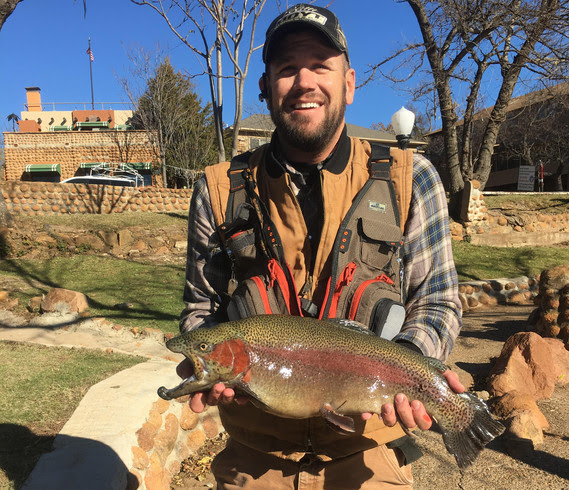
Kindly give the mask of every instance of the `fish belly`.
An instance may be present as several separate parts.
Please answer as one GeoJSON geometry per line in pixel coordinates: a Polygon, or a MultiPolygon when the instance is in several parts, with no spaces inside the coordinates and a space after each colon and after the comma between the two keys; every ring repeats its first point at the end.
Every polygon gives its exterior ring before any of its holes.
{"type": "Polygon", "coordinates": [[[392,400],[399,387],[388,381],[385,366],[372,357],[322,350],[310,350],[280,349],[265,347],[256,347],[251,356],[251,376],[247,387],[260,402],[266,406],[268,411],[284,417],[305,418],[318,415],[321,408],[328,404],[340,413],[379,412],[382,404],[392,400]]]}

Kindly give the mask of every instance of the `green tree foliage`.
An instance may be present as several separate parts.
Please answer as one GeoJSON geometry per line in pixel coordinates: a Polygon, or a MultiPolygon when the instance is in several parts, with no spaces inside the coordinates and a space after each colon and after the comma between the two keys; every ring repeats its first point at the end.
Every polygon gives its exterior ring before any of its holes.
{"type": "Polygon", "coordinates": [[[165,169],[168,184],[190,186],[206,165],[217,160],[214,143],[215,135],[214,131],[211,104],[202,105],[202,101],[195,91],[195,87],[187,76],[174,70],[168,57],[156,67],[147,84],[146,91],[138,98],[133,116],[133,126],[138,129],[144,129],[156,135],[160,158],[165,169]]]}

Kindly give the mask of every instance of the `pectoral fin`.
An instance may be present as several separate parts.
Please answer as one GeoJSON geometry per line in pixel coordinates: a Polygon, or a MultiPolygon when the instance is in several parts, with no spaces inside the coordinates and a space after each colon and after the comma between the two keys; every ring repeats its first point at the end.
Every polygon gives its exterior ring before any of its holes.
{"type": "Polygon", "coordinates": [[[344,435],[348,435],[355,432],[355,426],[354,421],[351,417],[339,414],[334,409],[331,405],[327,403],[320,409],[320,413],[326,421],[329,427],[339,433],[344,435]]]}

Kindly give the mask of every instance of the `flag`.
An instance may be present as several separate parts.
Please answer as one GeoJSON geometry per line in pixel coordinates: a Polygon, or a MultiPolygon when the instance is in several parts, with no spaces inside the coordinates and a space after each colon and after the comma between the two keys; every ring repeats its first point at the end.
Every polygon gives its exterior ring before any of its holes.
{"type": "Polygon", "coordinates": [[[86,52],[89,56],[90,60],[90,62],[93,62],[94,60],[94,58],[91,48],[89,47],[86,52]]]}

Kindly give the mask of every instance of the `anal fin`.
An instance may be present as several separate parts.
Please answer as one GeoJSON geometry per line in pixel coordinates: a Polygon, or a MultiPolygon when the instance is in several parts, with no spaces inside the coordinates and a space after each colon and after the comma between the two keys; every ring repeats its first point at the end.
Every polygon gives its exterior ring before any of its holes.
{"type": "Polygon", "coordinates": [[[320,413],[327,423],[330,428],[341,434],[347,435],[351,434],[355,432],[355,425],[354,421],[351,417],[337,413],[334,409],[330,404],[326,403],[320,410],[320,413]]]}

